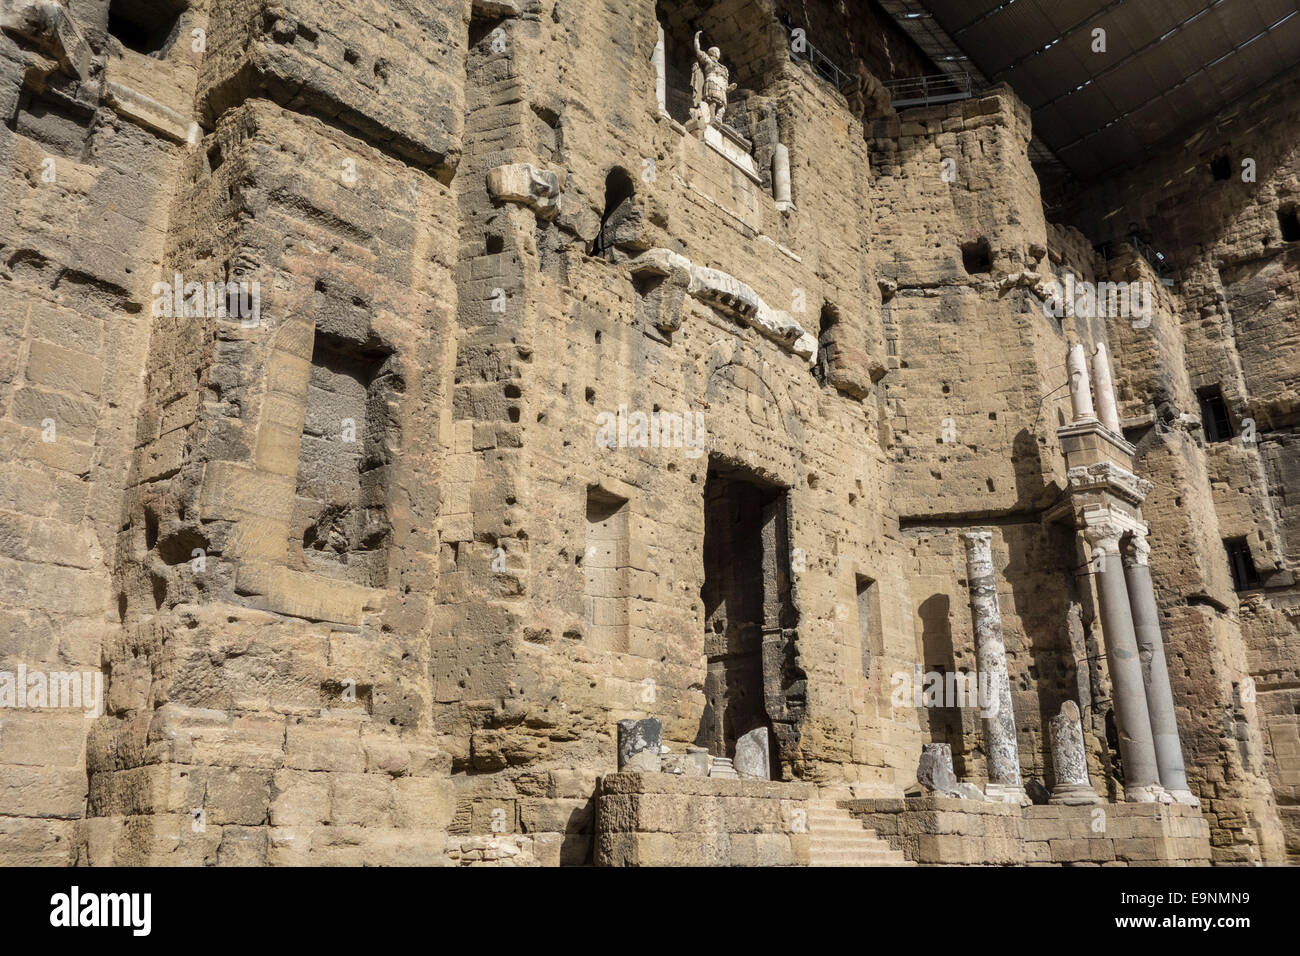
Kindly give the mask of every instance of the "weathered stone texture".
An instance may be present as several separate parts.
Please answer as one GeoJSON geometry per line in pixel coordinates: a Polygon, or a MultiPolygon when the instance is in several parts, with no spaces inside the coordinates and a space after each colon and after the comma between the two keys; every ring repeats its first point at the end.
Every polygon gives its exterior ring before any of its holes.
{"type": "MultiPolygon", "coordinates": [[[[68,864],[800,865],[837,862],[1102,863],[1278,861],[1297,851],[1300,501],[1300,403],[1295,392],[1296,245],[1282,241],[1277,213],[1297,201],[1297,140],[1228,123],[1186,177],[1163,159],[1055,200],[1050,224],[1029,152],[1029,110],[1003,85],[956,103],[894,112],[877,77],[926,73],[925,55],[874,10],[850,17],[832,0],[435,0],[225,0],[171,10],[140,35],[113,35],[105,3],[74,2],[51,20],[27,10],[0,31],[0,491],[0,671],[91,671],[104,679],[103,713],[20,706],[0,710],[0,863],[68,864]],[[1047,721],[1077,700],[1087,776],[1109,802],[1124,795],[1124,767],[1107,727],[1113,687],[1096,587],[1082,540],[1058,508],[1072,481],[1058,427],[1071,420],[1066,351],[1110,349],[1122,428],[1152,489],[1142,511],[1186,770],[1202,812],[1183,806],[1116,806],[1104,839],[1080,831],[1090,809],[909,798],[923,746],[950,745],[959,792],[981,791],[991,772],[977,704],[922,700],[926,673],[964,680],[979,673],[969,587],[999,606],[1011,714],[997,738],[1032,793],[1057,784],[1047,721]],[[1151,323],[1046,314],[1043,284],[1064,276],[1153,282],[1151,323]],[[689,44],[695,28],[721,49],[732,80],[724,129],[689,121],[689,44]],[[808,20],[813,42],[862,81],[846,96],[792,56],[780,14],[808,20]],[[661,774],[617,773],[620,720],[661,725],[661,774]],[[1253,443],[1204,441],[1197,391],[1218,383],[1239,435],[1250,418],[1253,443]],[[1198,165],[1217,149],[1256,157],[1260,182],[1211,185],[1198,165]],[[1122,233],[1130,219],[1160,238],[1179,275],[1167,286],[1122,233]],[[1261,587],[1236,594],[1222,540],[1246,538],[1261,587]],[[970,582],[960,535],[986,532],[992,565],[970,582]],[[738,767],[771,780],[705,778],[710,756],[738,767]],[[243,283],[236,313],[207,288],[243,283]],[[882,839],[847,818],[847,799],[882,839]]],[[[1260,94],[1256,111],[1295,131],[1293,81],[1260,94]]]]}

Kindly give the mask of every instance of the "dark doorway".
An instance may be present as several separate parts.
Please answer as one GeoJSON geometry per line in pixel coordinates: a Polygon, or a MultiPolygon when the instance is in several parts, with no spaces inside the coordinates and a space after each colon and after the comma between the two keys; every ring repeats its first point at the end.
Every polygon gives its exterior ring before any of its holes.
{"type": "Polygon", "coordinates": [[[1202,387],[1197,391],[1205,437],[1211,443],[1229,441],[1234,435],[1230,416],[1219,385],[1202,387]]]}
{"type": "Polygon", "coordinates": [[[774,780],[780,776],[779,743],[792,737],[788,717],[791,702],[783,698],[794,686],[802,710],[803,676],[793,664],[792,637],[796,619],[791,590],[786,490],[744,470],[715,461],[710,464],[705,490],[704,584],[700,592],[705,605],[706,704],[696,742],[715,755],[733,757],[737,739],[757,727],[768,727],[774,780]]]}

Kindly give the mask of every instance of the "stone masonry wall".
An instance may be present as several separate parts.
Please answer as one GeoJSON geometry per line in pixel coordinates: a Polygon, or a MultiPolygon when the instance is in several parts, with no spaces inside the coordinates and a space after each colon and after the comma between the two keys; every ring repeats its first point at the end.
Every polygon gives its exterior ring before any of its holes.
{"type": "MultiPolygon", "coordinates": [[[[984,782],[983,732],[974,708],[916,707],[896,683],[926,671],[975,669],[962,531],[991,530],[1023,778],[1036,787],[1054,784],[1045,724],[1067,699],[1079,702],[1095,789],[1120,800],[1123,774],[1107,730],[1111,691],[1093,582],[1078,536],[1054,517],[1068,482],[1056,428],[1067,420],[1067,345],[1110,345],[1126,429],[1155,488],[1145,512],[1184,751],[1218,862],[1280,861],[1294,838],[1297,514],[1293,338],[1295,253],[1278,218],[1298,192],[1294,149],[1260,145],[1245,120],[1217,140],[1258,158],[1259,183],[1225,185],[1223,214],[1191,222],[1157,165],[1077,196],[1062,224],[1048,224],[1028,151],[1029,112],[1006,86],[945,106],[854,115],[843,94],[791,55],[782,14],[807,18],[810,42],[888,78],[932,69],[894,27],[846,22],[836,3],[522,0],[196,2],[114,36],[105,0],[73,0],[44,33],[9,18],[0,24],[1,188],[0,378],[0,670],[99,674],[104,700],[93,712],[33,702],[0,710],[0,862],[53,864],[545,864],[681,862],[704,846],[719,863],[806,863],[797,839],[764,816],[783,800],[903,799],[925,742],[950,742],[961,779],[984,782]],[[773,781],[618,780],[616,722],[655,716],[672,753],[699,744],[727,757],[751,723],[771,731],[773,781]],[[721,49],[735,82],[724,129],[700,130],[657,103],[654,50],[661,23],[676,66],[695,28],[721,49]],[[1150,327],[1044,313],[1041,282],[1065,274],[1151,279],[1159,288],[1150,327]],[[1201,439],[1197,390],[1219,382],[1239,435],[1251,418],[1255,444],[1201,439]],[[1159,235],[1180,272],[1169,287],[1123,242],[1121,218],[1159,235]],[[656,793],[668,808],[653,835],[601,824],[656,793]],[[1261,585],[1235,594],[1222,539],[1246,537],[1261,585]],[[257,290],[252,315],[204,295],[209,282],[257,290]],[[791,202],[776,201],[776,156],[790,155],[791,202]],[[637,422],[667,425],[642,445],[637,422]]],[[[1133,832],[1081,848],[1057,808],[1033,807],[1015,837],[1017,862],[1200,860],[1200,820],[1185,809],[1111,807],[1133,832]]],[[[1011,862],[970,840],[918,854],[929,862],[1011,862]]],[[[1255,108],[1293,129],[1292,87],[1278,87],[1255,108]]]]}

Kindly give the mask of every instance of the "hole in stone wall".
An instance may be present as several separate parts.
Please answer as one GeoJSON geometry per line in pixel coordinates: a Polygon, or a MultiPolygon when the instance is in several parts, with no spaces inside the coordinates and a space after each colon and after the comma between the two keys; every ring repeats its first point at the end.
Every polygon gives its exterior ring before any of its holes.
{"type": "Polygon", "coordinates": [[[963,266],[966,272],[971,275],[989,273],[992,267],[990,245],[988,239],[982,238],[974,242],[963,244],[961,248],[963,266]]]}
{"type": "Polygon", "coordinates": [[[386,353],[367,349],[319,330],[315,337],[301,444],[293,526],[300,530],[303,559],[309,570],[373,587],[387,584],[387,552],[391,532],[386,509],[386,482],[389,451],[395,444],[396,423],[390,417],[404,386],[386,353]]]}
{"type": "Polygon", "coordinates": [[[1297,208],[1295,204],[1279,209],[1278,214],[1279,225],[1283,241],[1288,242],[1300,241],[1300,217],[1297,213],[1297,208]]]}
{"type": "Polygon", "coordinates": [[[864,678],[871,678],[873,662],[881,652],[882,642],[876,586],[875,580],[861,575],[855,575],[855,583],[861,662],[861,673],[864,678]]]}
{"type": "Polygon", "coordinates": [[[819,321],[818,350],[816,363],[813,370],[817,381],[824,386],[829,384],[834,360],[835,344],[839,316],[835,307],[829,303],[825,303],[822,308],[819,321]]]}
{"type": "Polygon", "coordinates": [[[502,253],[504,249],[504,238],[500,235],[490,234],[486,237],[485,244],[485,252],[489,255],[493,255],[502,253]]]}
{"type": "Polygon", "coordinates": [[[614,167],[607,176],[605,186],[605,204],[599,233],[593,242],[590,252],[592,256],[608,258],[613,262],[616,244],[623,239],[619,228],[629,217],[634,210],[635,185],[628,171],[620,167],[614,167]]]}
{"type": "Polygon", "coordinates": [[[187,5],[169,0],[111,0],[108,21],[109,33],[125,47],[139,53],[153,55],[165,52],[175,40],[178,33],[180,17],[187,5]]]}
{"type": "Polygon", "coordinates": [[[1222,155],[1214,158],[1210,164],[1210,169],[1213,179],[1219,181],[1224,181],[1230,179],[1232,174],[1232,166],[1230,157],[1226,155],[1222,155]]]}
{"type": "Polygon", "coordinates": [[[589,644],[599,649],[618,652],[628,651],[628,583],[630,562],[628,504],[626,499],[592,486],[587,489],[586,512],[586,550],[582,564],[584,575],[584,606],[589,644]]]}
{"type": "Polygon", "coordinates": [[[1197,393],[1204,432],[1207,442],[1221,442],[1230,440],[1234,434],[1228,409],[1219,384],[1198,388],[1197,393]]]}
{"type": "Polygon", "coordinates": [[[1255,567],[1246,537],[1229,538],[1223,541],[1232,578],[1234,590],[1241,591],[1257,588],[1261,583],[1255,567]]]}
{"type": "Polygon", "coordinates": [[[503,17],[489,18],[474,17],[471,21],[468,33],[468,45],[471,50],[476,50],[490,34],[499,27],[503,27],[505,21],[503,17]]]}

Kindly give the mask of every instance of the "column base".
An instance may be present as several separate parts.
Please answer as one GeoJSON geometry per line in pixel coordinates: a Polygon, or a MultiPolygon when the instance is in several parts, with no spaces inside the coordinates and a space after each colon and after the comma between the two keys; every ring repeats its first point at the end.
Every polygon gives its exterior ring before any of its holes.
{"type": "Polygon", "coordinates": [[[1172,804],[1175,800],[1164,788],[1158,785],[1150,785],[1146,786],[1125,787],[1125,802],[1140,803],[1155,803],[1172,804]]]}
{"type": "Polygon", "coordinates": [[[1032,805],[1032,801],[1023,787],[1019,785],[1013,785],[999,784],[990,782],[986,786],[984,792],[986,799],[991,802],[998,802],[1018,804],[1023,807],[1032,805]]]}
{"type": "Polygon", "coordinates": [[[1196,807],[1200,807],[1200,802],[1198,798],[1187,789],[1167,790],[1174,803],[1196,807]]]}
{"type": "Polygon", "coordinates": [[[1081,806],[1086,805],[1095,805],[1103,803],[1102,798],[1094,791],[1090,785],[1080,784],[1059,785],[1052,790],[1049,801],[1049,805],[1081,806]]]}

